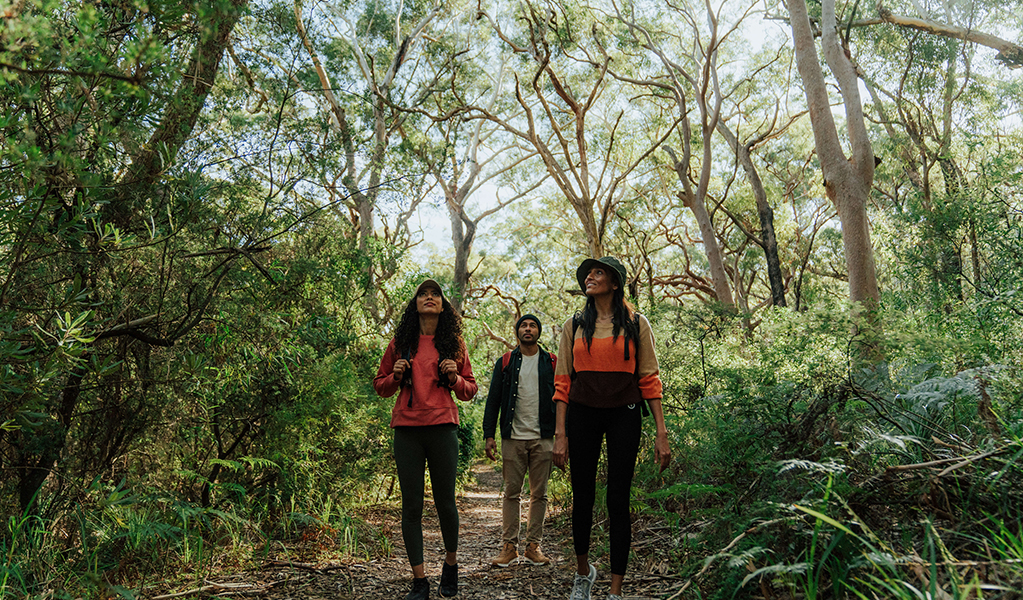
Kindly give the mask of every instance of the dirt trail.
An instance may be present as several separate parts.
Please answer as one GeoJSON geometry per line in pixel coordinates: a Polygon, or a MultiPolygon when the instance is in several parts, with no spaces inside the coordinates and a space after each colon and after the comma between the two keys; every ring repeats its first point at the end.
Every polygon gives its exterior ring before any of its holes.
{"type": "MultiPolygon", "coordinates": [[[[508,568],[493,568],[488,561],[499,550],[501,521],[501,474],[490,464],[479,464],[473,470],[474,481],[459,498],[460,526],[459,554],[460,570],[460,600],[566,599],[570,595],[574,561],[567,519],[548,519],[543,549],[554,560],[550,566],[515,565],[508,568]],[[559,521],[562,527],[554,527],[552,521],[559,521]]],[[[209,590],[211,594],[229,595],[258,595],[269,600],[318,599],[359,599],[402,600],[409,589],[411,576],[396,516],[388,512],[380,517],[394,522],[369,523],[380,528],[389,539],[394,549],[390,556],[363,562],[354,561],[342,564],[288,563],[280,560],[265,564],[259,571],[234,579],[235,589],[209,590]]],[[[438,598],[436,587],[444,554],[435,512],[429,498],[424,513],[425,562],[427,575],[431,583],[431,598],[438,598]]],[[[594,599],[603,600],[607,594],[609,575],[602,570],[594,590],[594,599]]],[[[626,600],[640,600],[665,597],[666,589],[661,593],[647,583],[643,591],[656,595],[626,595],[626,600]]],[[[527,515],[528,500],[524,498],[522,514],[527,515]]],[[[223,585],[232,586],[231,580],[224,580],[223,585]]]]}

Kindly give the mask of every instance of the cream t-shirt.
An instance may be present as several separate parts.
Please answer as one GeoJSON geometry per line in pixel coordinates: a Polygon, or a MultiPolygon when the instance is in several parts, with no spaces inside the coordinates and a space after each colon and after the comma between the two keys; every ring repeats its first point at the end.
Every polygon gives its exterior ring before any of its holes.
{"type": "Polygon", "coordinates": [[[512,422],[511,438],[518,440],[531,440],[540,439],[541,433],[539,419],[539,387],[538,374],[539,352],[531,356],[523,355],[518,380],[517,399],[515,405],[515,412],[512,422]]]}

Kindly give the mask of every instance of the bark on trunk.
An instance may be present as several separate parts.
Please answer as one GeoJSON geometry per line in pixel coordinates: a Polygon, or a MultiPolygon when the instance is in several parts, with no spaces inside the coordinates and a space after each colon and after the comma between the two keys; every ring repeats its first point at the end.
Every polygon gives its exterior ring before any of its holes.
{"type": "MultiPolygon", "coordinates": [[[[694,192],[689,187],[684,161],[680,161],[672,148],[665,146],[665,151],[671,158],[676,174],[686,191],[678,195],[687,208],[691,210],[698,223],[711,273],[711,277],[716,299],[723,306],[734,308],[734,302],[724,261],[711,218],[704,201],[705,195],[702,176],[700,188],[694,192]]],[[[705,164],[709,164],[708,157],[705,156],[705,164]]]]}
{"type": "MultiPolygon", "coordinates": [[[[247,0],[230,0],[223,2],[210,0],[201,13],[209,17],[195,46],[181,82],[169,102],[160,123],[140,152],[132,158],[131,166],[120,182],[119,191],[111,204],[111,219],[118,227],[127,228],[135,221],[136,207],[151,195],[156,182],[173,164],[178,151],[191,135],[213,85],[232,30],[242,15],[247,0]]],[[[70,372],[57,403],[57,421],[49,431],[40,434],[33,444],[43,446],[42,451],[22,452],[18,459],[22,466],[19,484],[19,499],[23,511],[30,508],[65,446],[67,433],[73,425],[74,414],[79,400],[84,371],[76,370],[70,372]]],[[[189,328],[184,325],[172,338],[181,337],[189,328]]]]}
{"type": "Polygon", "coordinates": [[[718,131],[732,147],[745,172],[754,195],[761,227],[761,237],[758,243],[764,251],[767,265],[768,278],[772,293],[772,304],[783,308],[786,304],[784,279],[781,271],[777,240],[774,225],[774,217],[773,210],[767,198],[767,194],[755,165],[752,160],[748,147],[740,143],[734,134],[722,120],[718,122],[718,131]]]}
{"type": "Polygon", "coordinates": [[[851,301],[854,305],[854,334],[858,358],[862,362],[874,363],[881,360],[882,333],[878,311],[880,298],[866,212],[874,171],[874,158],[867,134],[855,70],[838,36],[834,0],[822,0],[822,49],[828,65],[836,79],[843,98],[852,156],[847,158],[841,146],[831,107],[804,0],[788,0],[798,70],[804,86],[817,152],[824,174],[826,193],[835,205],[840,217],[851,301]]]}
{"type": "Polygon", "coordinates": [[[230,0],[223,2],[211,0],[203,13],[212,15],[207,27],[201,28],[205,35],[198,41],[179,87],[169,103],[161,122],[139,154],[133,157],[132,165],[123,181],[123,192],[112,207],[115,223],[122,228],[130,223],[135,203],[144,199],[149,195],[150,189],[160,176],[173,165],[178,151],[191,134],[214,83],[231,32],[241,16],[248,0],[230,0]]]}
{"type": "Polygon", "coordinates": [[[56,413],[56,421],[45,422],[29,431],[22,432],[22,446],[19,450],[17,462],[19,475],[18,489],[20,506],[22,514],[34,512],[38,493],[60,456],[66,444],[66,435],[71,426],[74,413],[77,407],[81,391],[81,384],[85,374],[82,369],[71,372],[57,401],[56,413]]]}
{"type": "Polygon", "coordinates": [[[476,225],[472,220],[465,218],[460,204],[455,205],[455,201],[449,200],[449,214],[451,222],[452,240],[455,251],[454,276],[454,285],[449,299],[455,311],[460,314],[462,313],[465,295],[470,276],[468,267],[470,255],[476,232],[476,225]]]}

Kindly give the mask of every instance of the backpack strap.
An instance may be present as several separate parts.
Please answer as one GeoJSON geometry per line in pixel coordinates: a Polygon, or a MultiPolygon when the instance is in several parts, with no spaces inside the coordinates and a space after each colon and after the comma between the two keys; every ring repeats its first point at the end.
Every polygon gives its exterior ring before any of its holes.
{"type": "MultiPolygon", "coordinates": [[[[630,352],[628,344],[630,338],[629,331],[628,327],[623,327],[624,347],[624,360],[628,361],[630,357],[630,352]]],[[[638,367],[638,358],[636,361],[638,367]]]]}
{"type": "MultiPolygon", "coordinates": [[[[623,327],[626,339],[624,353],[625,360],[629,360],[630,354],[628,344],[628,340],[631,336],[638,352],[639,344],[640,313],[634,311],[634,317],[631,323],[624,324],[623,327]]],[[[637,369],[638,367],[638,358],[637,360],[637,369]]]]}
{"type": "MultiPolygon", "coordinates": [[[[638,385],[639,375],[639,358],[638,356],[640,344],[639,340],[640,320],[640,313],[635,312],[632,324],[636,338],[634,341],[637,349],[637,355],[634,376],[638,385]]],[[[650,415],[648,404],[645,399],[640,402],[641,414],[642,417],[646,417],[650,415]]],[[[626,360],[628,357],[628,345],[626,340],[626,360]]]]}
{"type": "MultiPolygon", "coordinates": [[[[403,376],[401,383],[402,386],[407,385],[410,391],[407,405],[411,409],[413,400],[413,388],[411,384],[411,370],[408,370],[403,376]]],[[[409,362],[409,369],[411,369],[412,354],[410,349],[405,349],[401,354],[401,358],[409,362]]]]}
{"type": "MultiPolygon", "coordinates": [[[[581,314],[577,312],[573,315],[572,320],[573,346],[574,342],[575,336],[582,319],[581,314]]],[[[576,377],[576,372],[574,368],[574,363],[570,367],[570,377],[573,381],[576,377]]]]}
{"type": "Polygon", "coordinates": [[[510,362],[511,355],[511,351],[507,351],[502,357],[502,371],[506,369],[507,369],[508,366],[510,362]]]}

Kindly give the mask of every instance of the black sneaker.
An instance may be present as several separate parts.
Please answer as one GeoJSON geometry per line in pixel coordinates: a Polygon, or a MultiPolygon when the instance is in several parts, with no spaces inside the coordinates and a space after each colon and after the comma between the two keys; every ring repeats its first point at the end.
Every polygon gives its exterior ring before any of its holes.
{"type": "Polygon", "coordinates": [[[429,597],[429,585],[427,577],[421,578],[414,578],[412,584],[412,590],[405,596],[404,600],[427,600],[429,597]]]}
{"type": "Polygon", "coordinates": [[[458,593],[458,565],[450,565],[444,562],[442,566],[439,588],[439,593],[441,597],[455,597],[458,593]]]}

